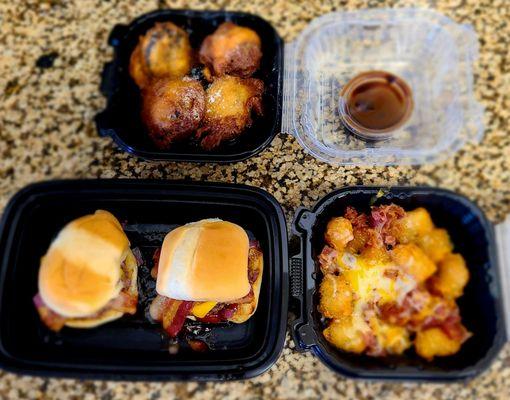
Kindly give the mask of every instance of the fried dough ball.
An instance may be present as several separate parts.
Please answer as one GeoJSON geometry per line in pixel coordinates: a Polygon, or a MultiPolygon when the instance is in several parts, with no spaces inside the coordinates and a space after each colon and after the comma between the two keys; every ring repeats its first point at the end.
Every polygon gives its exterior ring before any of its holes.
{"type": "Polygon", "coordinates": [[[432,261],[436,263],[440,261],[448,254],[452,252],[453,248],[448,232],[444,229],[436,228],[426,234],[419,237],[417,242],[418,244],[432,261]]]}
{"type": "Polygon", "coordinates": [[[430,286],[434,292],[438,292],[445,297],[454,299],[459,297],[463,294],[463,290],[469,279],[469,271],[466,266],[464,258],[459,254],[447,254],[438,265],[438,272],[430,279],[430,286]]]}
{"type": "Polygon", "coordinates": [[[332,343],[336,347],[342,350],[358,354],[362,353],[366,349],[367,345],[365,339],[365,335],[355,322],[353,317],[347,317],[332,321],[329,325],[323,332],[324,336],[328,342],[332,343]]]}
{"type": "Polygon", "coordinates": [[[131,56],[129,70],[131,76],[137,85],[141,88],[145,87],[152,79],[159,78],[181,78],[190,72],[193,63],[192,54],[192,49],[189,40],[188,34],[182,29],[170,22],[165,22],[161,23],[157,23],[142,36],[140,36],[138,44],[131,56]]]}
{"type": "Polygon", "coordinates": [[[322,279],[320,286],[320,299],[319,310],[326,318],[342,318],[340,317],[351,315],[353,311],[353,307],[354,299],[352,291],[348,281],[342,276],[337,276],[329,274],[322,279]]]}
{"type": "Polygon", "coordinates": [[[190,78],[180,79],[161,79],[153,82],[143,90],[143,102],[141,115],[150,136],[158,148],[167,149],[175,142],[190,137],[199,126],[205,112],[205,91],[200,83],[190,78]]]}
{"type": "Polygon", "coordinates": [[[433,328],[422,331],[418,331],[414,342],[416,351],[418,355],[430,361],[436,356],[448,356],[457,353],[461,347],[462,341],[454,340],[449,337],[439,328],[433,328]]]}
{"type": "Polygon", "coordinates": [[[398,244],[391,252],[391,258],[396,264],[402,267],[420,283],[426,280],[435,273],[437,267],[421,248],[411,243],[409,244],[398,244]]]}
{"type": "Polygon", "coordinates": [[[262,94],[265,86],[261,80],[253,78],[242,79],[237,77],[229,76],[225,76],[220,78],[215,79],[211,85],[207,88],[206,95],[206,107],[205,116],[201,127],[197,132],[198,138],[202,137],[201,144],[202,148],[209,150],[213,149],[218,146],[221,142],[232,139],[240,135],[244,129],[251,126],[252,122],[251,113],[253,112],[258,115],[262,115],[262,94]]]}
{"type": "Polygon", "coordinates": [[[341,217],[336,217],[338,218],[333,218],[328,222],[325,237],[326,242],[332,247],[338,251],[342,251],[349,242],[354,239],[353,232],[353,228],[351,223],[348,219],[341,217]]]}
{"type": "Polygon", "coordinates": [[[260,38],[254,30],[248,28],[239,26],[231,22],[223,22],[213,34],[206,37],[201,46],[199,54],[199,60],[211,70],[212,74],[216,76],[233,75],[245,78],[249,77],[259,68],[262,55],[260,38]]]}

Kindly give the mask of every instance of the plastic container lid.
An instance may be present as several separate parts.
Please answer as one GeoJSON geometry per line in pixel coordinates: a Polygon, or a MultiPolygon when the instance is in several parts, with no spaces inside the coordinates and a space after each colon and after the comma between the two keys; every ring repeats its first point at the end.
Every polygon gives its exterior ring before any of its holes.
{"type": "Polygon", "coordinates": [[[458,24],[438,13],[424,9],[377,9],[327,14],[314,20],[295,41],[285,46],[285,59],[283,131],[293,134],[304,148],[315,157],[330,164],[378,165],[419,164],[442,160],[453,154],[467,142],[479,142],[483,134],[483,107],[474,99],[472,64],[479,54],[476,34],[470,25],[458,24]],[[387,71],[404,79],[411,87],[413,93],[414,109],[410,119],[393,133],[391,138],[384,141],[368,142],[353,135],[343,128],[339,112],[340,90],[349,80],[360,73],[373,70],[387,71]]]}

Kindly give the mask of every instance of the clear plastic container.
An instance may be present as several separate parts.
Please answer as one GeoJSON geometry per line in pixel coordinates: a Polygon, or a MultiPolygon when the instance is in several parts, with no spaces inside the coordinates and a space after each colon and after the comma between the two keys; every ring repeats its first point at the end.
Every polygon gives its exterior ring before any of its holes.
{"type": "Polygon", "coordinates": [[[453,154],[468,141],[479,142],[483,134],[483,107],[474,99],[472,63],[478,57],[478,44],[476,34],[470,25],[459,24],[436,12],[424,9],[377,9],[327,14],[314,20],[295,41],[285,46],[285,65],[283,119],[283,131],[293,134],[304,148],[316,158],[331,164],[380,165],[429,163],[444,159],[453,154]],[[357,74],[373,70],[387,71],[404,79],[411,87],[414,104],[412,115],[406,123],[393,132],[389,140],[369,142],[355,136],[343,128],[339,110],[340,93],[343,86],[357,74]]]}

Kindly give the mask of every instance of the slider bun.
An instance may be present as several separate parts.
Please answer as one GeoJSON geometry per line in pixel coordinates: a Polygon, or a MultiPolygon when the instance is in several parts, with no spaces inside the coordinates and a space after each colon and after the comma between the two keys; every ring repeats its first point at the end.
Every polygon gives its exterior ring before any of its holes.
{"type": "Polygon", "coordinates": [[[247,321],[255,312],[257,308],[261,285],[262,280],[263,268],[263,253],[258,249],[253,247],[249,249],[249,268],[255,270],[259,270],[258,275],[255,281],[252,286],[254,294],[253,300],[249,303],[245,303],[239,304],[235,313],[229,320],[230,321],[236,323],[243,323],[247,321]]]}
{"type": "Polygon", "coordinates": [[[87,215],[72,221],[63,228],[51,244],[46,254],[42,257],[38,279],[39,291],[42,299],[49,308],[62,316],[70,318],[77,318],[89,316],[97,312],[119,293],[121,288],[119,282],[121,271],[121,264],[125,259],[129,251],[129,242],[118,220],[110,213],[99,209],[95,214],[87,215]]]}
{"type": "Polygon", "coordinates": [[[173,299],[191,301],[209,301],[222,302],[231,301],[243,297],[249,293],[250,289],[248,278],[248,261],[249,239],[244,229],[235,224],[217,219],[207,219],[185,225],[173,230],[165,237],[160,256],[156,289],[159,294],[173,299]]]}
{"type": "MultiPolygon", "coordinates": [[[[69,319],[65,322],[65,326],[76,328],[93,328],[108,322],[121,318],[125,314],[121,311],[106,308],[104,311],[102,311],[91,317],[75,318],[69,319]]],[[[137,295],[138,293],[137,283],[138,265],[136,259],[130,249],[125,261],[130,281],[129,294],[137,295]]]]}

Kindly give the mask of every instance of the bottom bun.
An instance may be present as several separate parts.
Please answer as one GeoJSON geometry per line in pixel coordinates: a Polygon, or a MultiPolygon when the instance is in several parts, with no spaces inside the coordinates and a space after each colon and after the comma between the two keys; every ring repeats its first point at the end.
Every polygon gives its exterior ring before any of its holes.
{"type": "Polygon", "coordinates": [[[114,310],[107,310],[103,312],[98,316],[93,318],[81,318],[71,319],[65,322],[65,326],[75,328],[93,328],[111,321],[121,318],[124,314],[123,312],[114,310]]]}
{"type": "MultiPolygon", "coordinates": [[[[110,309],[105,309],[93,317],[83,318],[75,318],[69,319],[65,322],[65,326],[76,328],[93,328],[120,318],[124,315],[124,312],[110,309]]],[[[129,250],[125,260],[126,266],[130,276],[130,286],[128,290],[129,294],[138,295],[137,278],[138,266],[135,258],[131,250],[129,250]]]]}
{"type": "Polygon", "coordinates": [[[249,269],[258,270],[258,276],[252,285],[253,293],[254,293],[253,300],[249,303],[239,304],[235,314],[228,320],[238,324],[246,322],[255,312],[257,308],[263,272],[263,254],[257,247],[250,247],[249,252],[249,261],[248,259],[249,269]]]}

